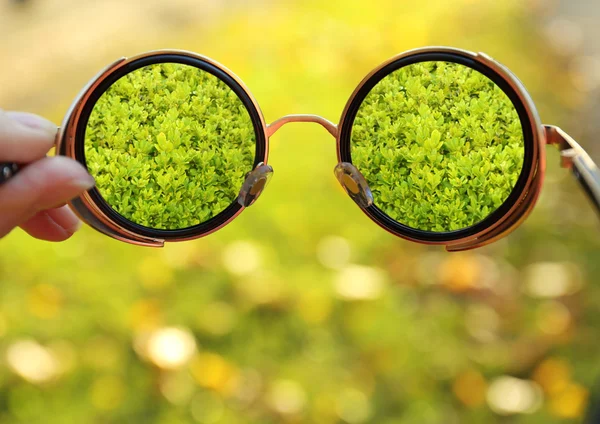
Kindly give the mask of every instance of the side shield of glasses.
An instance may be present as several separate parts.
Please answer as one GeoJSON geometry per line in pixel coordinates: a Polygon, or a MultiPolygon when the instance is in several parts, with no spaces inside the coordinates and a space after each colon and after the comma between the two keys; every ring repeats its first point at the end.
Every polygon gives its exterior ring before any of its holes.
{"type": "Polygon", "coordinates": [[[96,179],[96,187],[71,202],[71,207],[92,227],[121,241],[148,246],[162,246],[164,242],[189,240],[210,234],[233,220],[244,208],[253,204],[264,190],[273,172],[268,163],[268,140],[281,126],[293,122],[312,122],[322,125],[337,141],[338,162],[334,174],[348,195],[374,222],[397,236],[421,243],[446,245],[447,250],[463,250],[482,246],[508,234],[527,217],[539,196],[545,172],[545,143],[557,144],[565,166],[571,169],[600,210],[600,179],[598,169],[577,143],[558,128],[542,125],[532,100],[519,80],[507,69],[487,56],[450,48],[433,47],[415,50],[396,56],[373,71],[359,84],[346,106],[338,125],[314,115],[289,115],[267,125],[255,100],[240,79],[220,64],[191,52],[159,51],[117,61],[97,75],[79,95],[63,122],[57,141],[57,152],[80,161],[96,179]]]}

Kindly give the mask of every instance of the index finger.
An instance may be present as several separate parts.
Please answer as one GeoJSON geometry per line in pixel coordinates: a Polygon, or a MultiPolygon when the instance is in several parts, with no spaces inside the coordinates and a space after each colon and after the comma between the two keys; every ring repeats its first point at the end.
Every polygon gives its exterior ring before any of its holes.
{"type": "Polygon", "coordinates": [[[8,162],[27,163],[35,161],[44,157],[49,150],[53,147],[57,131],[57,127],[50,122],[36,115],[22,112],[5,112],[0,109],[0,162],[8,162]]]}

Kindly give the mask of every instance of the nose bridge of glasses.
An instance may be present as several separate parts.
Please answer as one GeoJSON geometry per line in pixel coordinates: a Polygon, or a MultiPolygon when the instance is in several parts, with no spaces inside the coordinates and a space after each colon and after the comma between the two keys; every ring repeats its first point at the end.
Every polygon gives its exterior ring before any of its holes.
{"type": "Polygon", "coordinates": [[[289,123],[296,122],[302,122],[315,123],[320,125],[324,127],[333,137],[337,138],[338,132],[337,126],[330,121],[322,117],[317,115],[305,114],[296,114],[292,115],[287,115],[275,121],[267,126],[267,136],[270,137],[276,133],[281,127],[289,123]]]}

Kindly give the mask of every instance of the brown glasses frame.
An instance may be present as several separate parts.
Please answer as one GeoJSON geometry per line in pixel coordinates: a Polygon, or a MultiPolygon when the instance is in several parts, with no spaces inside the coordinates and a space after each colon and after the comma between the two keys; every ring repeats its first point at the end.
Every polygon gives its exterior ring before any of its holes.
{"type": "MultiPolygon", "coordinates": [[[[83,139],[80,126],[86,122],[84,111],[95,103],[94,97],[101,86],[112,78],[123,76],[141,63],[155,63],[179,61],[207,69],[223,78],[243,96],[253,119],[257,136],[257,156],[254,162],[267,164],[269,139],[284,125],[294,122],[309,122],[321,125],[336,139],[338,162],[351,162],[350,143],[352,116],[366,89],[380,79],[382,73],[394,66],[427,60],[432,57],[444,57],[451,61],[465,64],[483,72],[503,87],[519,111],[526,141],[526,155],[520,180],[499,213],[490,220],[486,219],[464,231],[438,233],[418,231],[394,223],[374,205],[359,206],[368,217],[384,229],[397,236],[420,243],[444,245],[448,251],[468,250],[488,244],[505,236],[518,227],[531,212],[540,194],[546,167],[545,144],[556,144],[561,151],[562,165],[572,170],[600,211],[600,173],[585,151],[569,136],[557,127],[542,125],[534,104],[522,83],[505,67],[487,55],[448,47],[426,47],[405,52],[384,62],[363,79],[349,99],[337,125],[318,115],[287,115],[267,125],[259,106],[247,87],[233,72],[209,58],[191,52],[175,50],[154,51],[130,58],[121,58],[104,69],[81,91],[68,111],[57,136],[56,145],[57,153],[86,163],[82,153],[83,139]]],[[[70,206],[81,219],[95,229],[118,240],[137,245],[160,247],[167,241],[172,242],[190,240],[211,234],[229,223],[243,211],[244,207],[236,204],[209,221],[209,225],[201,225],[185,231],[154,231],[125,223],[113,214],[93,188],[70,202],[70,206]]]]}

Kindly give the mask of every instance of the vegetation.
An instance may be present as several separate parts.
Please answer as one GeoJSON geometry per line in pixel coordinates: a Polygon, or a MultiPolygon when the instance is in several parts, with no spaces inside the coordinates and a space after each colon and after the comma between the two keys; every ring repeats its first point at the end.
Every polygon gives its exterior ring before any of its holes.
{"type": "MultiPolygon", "coordinates": [[[[260,199],[226,227],[205,238],[154,249],[123,244],[85,226],[71,240],[60,244],[39,242],[18,229],[0,242],[0,424],[579,424],[599,374],[600,282],[597,217],[568,171],[558,168],[559,154],[549,148],[547,177],[539,204],[521,227],[502,240],[478,250],[453,254],[396,238],[372,223],[342,190],[332,171],[337,161],[333,138],[318,125],[287,125],[272,138],[269,162],[277,172],[260,199]]],[[[581,111],[582,93],[571,85],[566,56],[555,56],[536,30],[540,14],[551,17],[547,2],[480,0],[432,0],[425,2],[381,0],[365,8],[365,0],[242,2],[181,0],[134,8],[129,2],[71,2],[68,21],[81,23],[76,37],[52,36],[18,54],[23,60],[41,60],[49,55],[31,53],[37,48],[78,53],[76,59],[66,55],[35,77],[53,81],[42,94],[22,66],[5,65],[19,98],[3,101],[2,108],[36,111],[59,122],[70,102],[90,74],[118,56],[157,49],[157,43],[199,52],[222,62],[242,78],[256,96],[269,122],[289,113],[316,113],[336,121],[355,86],[372,68],[393,55],[417,46],[450,45],[490,54],[511,68],[529,89],[545,122],[583,131],[581,111]],[[102,39],[101,48],[81,49],[81,42],[102,39]],[[94,24],[80,9],[98,11],[94,24]]],[[[17,43],[9,29],[23,26],[31,34],[46,34],[47,22],[35,24],[56,8],[31,1],[32,16],[12,15],[14,25],[0,26],[0,33],[17,43]]],[[[596,139],[593,134],[579,139],[590,146],[596,139]]]]}
{"type": "Polygon", "coordinates": [[[251,171],[254,161],[255,135],[249,113],[232,89],[212,74],[188,65],[164,63],[147,66],[132,72],[121,78],[105,92],[96,104],[91,114],[86,132],[85,152],[88,168],[96,180],[98,190],[110,206],[124,217],[143,226],[160,229],[180,229],[196,225],[211,219],[225,209],[236,199],[246,173],[251,171]]]}
{"type": "Polygon", "coordinates": [[[353,125],[351,147],[352,161],[365,177],[373,193],[376,205],[393,219],[411,227],[426,231],[442,232],[462,229],[476,224],[498,208],[507,198],[513,189],[522,169],[524,150],[523,132],[517,112],[507,95],[486,76],[466,66],[444,62],[423,62],[404,67],[383,78],[369,93],[360,107],[353,125]]]}

